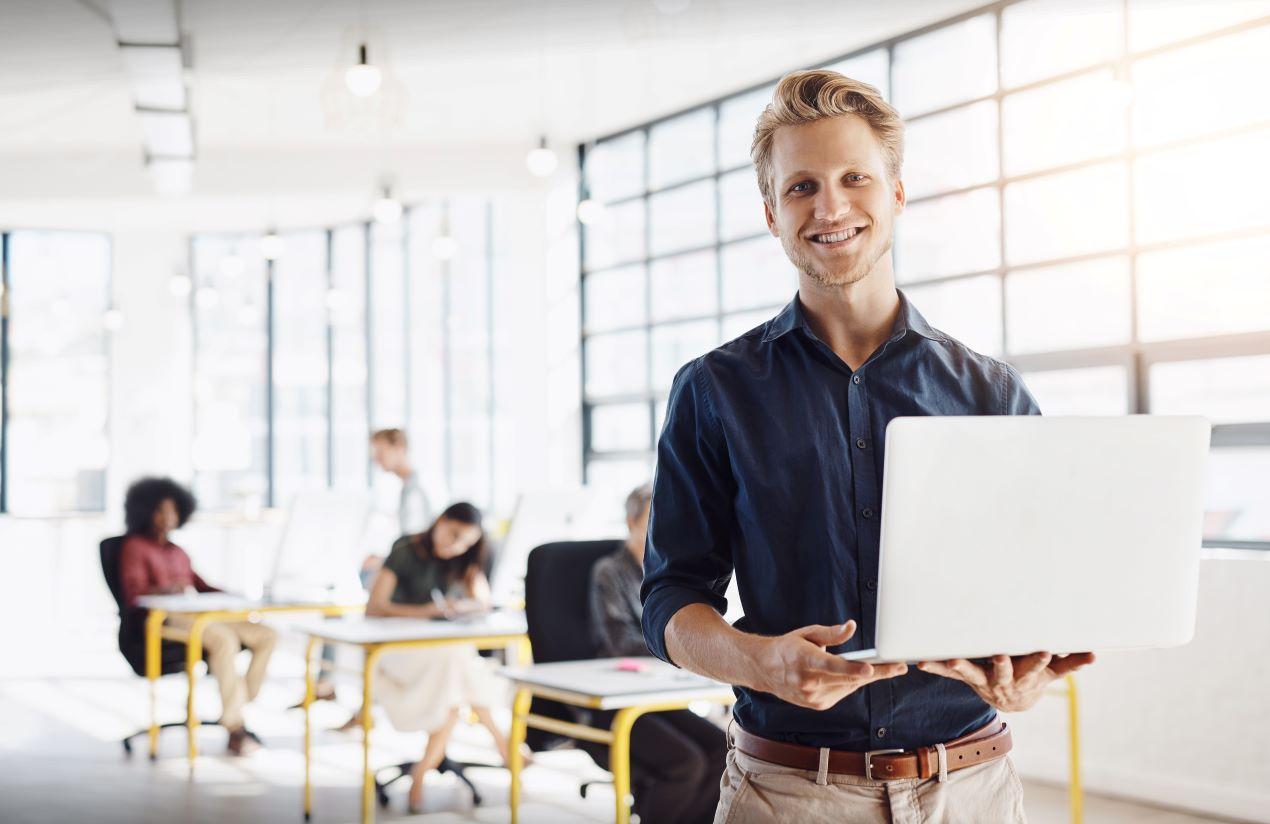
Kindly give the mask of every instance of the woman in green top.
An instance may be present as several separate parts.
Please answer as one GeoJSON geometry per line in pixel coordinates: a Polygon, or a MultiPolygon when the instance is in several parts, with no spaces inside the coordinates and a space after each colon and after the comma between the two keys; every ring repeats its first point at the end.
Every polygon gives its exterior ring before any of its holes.
{"type": "MultiPolygon", "coordinates": [[[[505,764],[508,759],[507,739],[491,717],[489,706],[502,698],[503,687],[473,646],[455,644],[426,649],[406,650],[383,655],[377,669],[377,696],[395,728],[405,731],[424,730],[429,734],[422,758],[413,766],[408,808],[413,812],[421,808],[425,772],[440,765],[449,736],[459,718],[461,707],[469,706],[492,736],[505,764]]],[[[372,583],[366,612],[368,616],[420,618],[436,618],[480,612],[490,608],[490,588],[483,569],[486,547],[479,509],[468,503],[455,503],[445,510],[424,533],[400,537],[372,583]]]]}

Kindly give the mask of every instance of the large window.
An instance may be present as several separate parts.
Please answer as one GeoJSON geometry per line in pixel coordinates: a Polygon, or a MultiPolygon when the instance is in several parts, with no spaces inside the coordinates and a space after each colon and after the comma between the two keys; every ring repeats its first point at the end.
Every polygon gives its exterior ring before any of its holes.
{"type": "Polygon", "coordinates": [[[327,467],[330,456],[329,367],[332,361],[328,338],[332,329],[327,297],[330,290],[328,232],[297,232],[288,237],[285,252],[272,266],[272,338],[273,416],[272,459],[275,501],[284,504],[306,489],[325,488],[331,480],[327,467]]]}
{"type": "Polygon", "coordinates": [[[109,346],[107,328],[111,303],[111,246],[108,237],[100,234],[34,231],[0,232],[0,403],[0,511],[21,515],[45,515],[76,511],[99,511],[104,508],[106,467],[108,463],[109,346]]]}
{"type": "Polygon", "coordinates": [[[367,285],[366,225],[355,225],[335,229],[330,235],[330,287],[326,294],[326,309],[330,322],[330,394],[331,446],[330,461],[332,486],[345,489],[364,489],[368,482],[370,469],[367,440],[370,429],[367,395],[368,356],[366,328],[366,297],[367,285]]]}
{"type": "Polygon", "coordinates": [[[764,88],[596,142],[582,152],[582,173],[587,196],[604,208],[582,228],[583,371],[585,480],[590,483],[626,490],[651,476],[654,443],[664,410],[664,399],[676,371],[683,363],[760,322],[793,295],[797,279],[774,240],[769,245],[755,178],[748,161],[748,134],[771,89],[764,88]]]}
{"type": "MultiPolygon", "coordinates": [[[[1270,407],[1270,267],[1270,217],[1263,194],[1270,185],[1270,102],[1246,80],[1270,72],[1270,19],[1263,4],[1219,2],[1199,6],[1138,0],[1091,0],[1076,7],[1059,0],[1023,0],[998,3],[823,64],[875,85],[907,118],[906,211],[896,226],[896,280],[932,323],[977,349],[1017,365],[1045,410],[1054,414],[1199,413],[1215,424],[1207,539],[1212,543],[1270,547],[1270,407]]],[[[581,153],[583,195],[605,205],[599,219],[582,226],[584,450],[587,480],[630,484],[649,473],[669,380],[682,363],[769,317],[794,294],[795,280],[777,242],[765,233],[747,147],[756,116],[771,94],[769,84],[588,144],[581,153]]]]}
{"type": "Polygon", "coordinates": [[[194,363],[194,435],[192,449],[195,494],[205,508],[239,507],[252,510],[267,503],[270,450],[268,419],[269,330],[268,263],[261,254],[259,238],[204,235],[195,237],[191,245],[193,287],[192,296],[194,363]]]}
{"type": "Polygon", "coordinates": [[[491,205],[484,199],[466,199],[411,207],[398,223],[348,225],[322,230],[282,232],[267,261],[259,236],[198,235],[192,241],[193,294],[191,302],[195,332],[195,486],[201,502],[209,508],[287,506],[298,492],[316,488],[364,489],[373,485],[384,498],[395,500],[392,480],[371,469],[367,435],[376,428],[406,428],[414,462],[436,506],[453,494],[505,515],[512,501],[495,497],[491,265],[491,205]]]}

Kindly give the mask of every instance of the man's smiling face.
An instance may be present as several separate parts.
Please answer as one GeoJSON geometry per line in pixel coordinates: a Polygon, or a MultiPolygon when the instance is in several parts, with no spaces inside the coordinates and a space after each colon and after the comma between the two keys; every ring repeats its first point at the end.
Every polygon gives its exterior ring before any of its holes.
{"type": "Polygon", "coordinates": [[[889,179],[882,147],[868,123],[858,115],[848,114],[777,129],[772,140],[772,203],[764,203],[769,230],[780,239],[786,254],[800,272],[821,286],[834,287],[856,283],[871,274],[892,247],[895,217],[902,212],[905,201],[902,182],[889,179]]]}

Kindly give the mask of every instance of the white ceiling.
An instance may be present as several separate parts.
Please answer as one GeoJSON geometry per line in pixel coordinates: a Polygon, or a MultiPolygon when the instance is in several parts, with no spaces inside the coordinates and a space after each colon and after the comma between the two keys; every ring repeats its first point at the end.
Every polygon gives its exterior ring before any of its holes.
{"type": "MultiPolygon", "coordinates": [[[[199,157],[194,197],[365,190],[380,176],[395,177],[407,188],[534,186],[519,160],[540,134],[547,134],[567,165],[572,145],[736,90],[980,5],[966,0],[688,0],[680,13],[666,14],[657,7],[684,6],[685,0],[183,0],[178,7],[193,59],[189,77],[199,157]],[[370,43],[372,62],[385,64],[390,75],[376,109],[340,120],[352,102],[340,78],[363,35],[370,43]]],[[[104,0],[0,0],[0,200],[48,197],[148,197],[151,186],[141,170],[141,132],[104,0]]]]}

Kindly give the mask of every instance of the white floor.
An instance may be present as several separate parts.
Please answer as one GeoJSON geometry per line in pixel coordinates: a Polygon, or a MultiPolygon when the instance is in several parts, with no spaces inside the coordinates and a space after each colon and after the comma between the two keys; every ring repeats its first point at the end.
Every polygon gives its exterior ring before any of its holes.
{"type": "MultiPolygon", "coordinates": [[[[224,755],[224,731],[205,727],[198,736],[203,753],[192,772],[185,758],[185,737],[182,729],[164,732],[158,761],[145,758],[143,738],[137,740],[137,754],[126,758],[118,739],[145,721],[146,693],[143,680],[116,674],[95,677],[0,678],[0,822],[23,824],[78,822],[256,822],[301,821],[303,714],[282,709],[298,697],[302,684],[294,675],[272,678],[250,712],[249,720],[268,746],[246,759],[224,755]]],[[[523,821],[557,824],[612,821],[613,795],[609,785],[596,785],[584,802],[578,795],[579,780],[605,777],[582,752],[560,751],[541,754],[526,772],[523,821]]],[[[315,822],[351,822],[359,820],[360,737],[324,731],[343,722],[357,696],[348,691],[345,706],[327,703],[316,705],[315,787],[315,822]]],[[[405,780],[394,786],[389,809],[380,813],[380,820],[411,820],[436,824],[507,821],[507,772],[494,767],[470,772],[485,800],[473,808],[470,793],[450,776],[430,776],[424,815],[411,818],[404,813],[405,780]]],[[[1151,822],[1155,824],[1195,824],[1214,820],[1105,798],[1087,797],[1085,822],[1151,822]]],[[[1028,788],[1027,811],[1033,824],[1062,824],[1068,821],[1065,788],[1032,784],[1028,788]]],[[[376,728],[373,764],[385,765],[417,755],[421,737],[396,733],[383,723],[376,728]]],[[[462,725],[449,754],[459,759],[496,763],[496,756],[484,729],[462,725]]],[[[160,681],[160,708],[165,719],[180,718],[183,707],[183,679],[173,676],[160,681]]],[[[200,706],[216,709],[213,681],[204,678],[199,687],[200,706]]]]}

